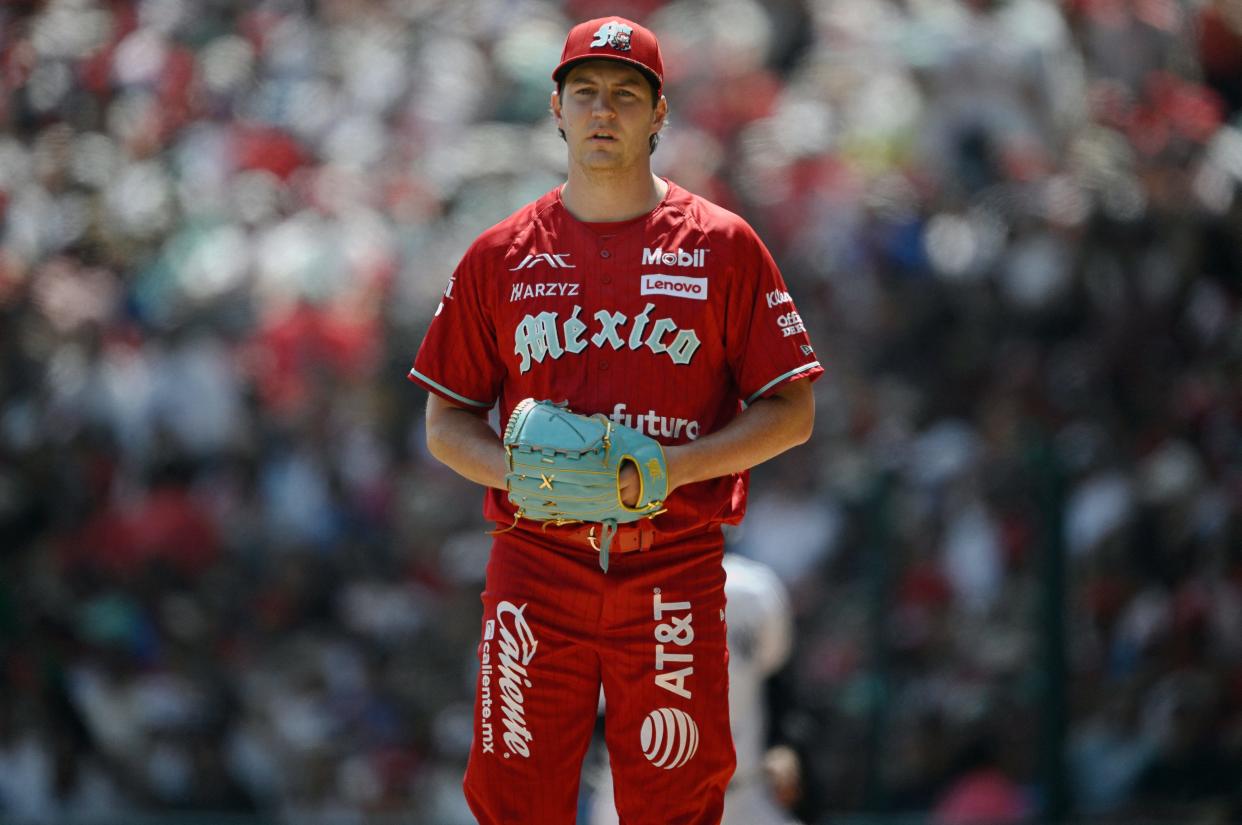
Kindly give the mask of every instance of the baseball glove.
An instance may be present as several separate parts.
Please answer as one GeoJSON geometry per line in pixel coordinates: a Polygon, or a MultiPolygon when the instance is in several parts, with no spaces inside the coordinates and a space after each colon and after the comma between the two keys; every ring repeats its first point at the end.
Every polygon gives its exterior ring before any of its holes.
{"type": "Polygon", "coordinates": [[[658,515],[667,494],[667,467],[662,446],[655,440],[631,428],[616,424],[601,414],[588,417],[569,411],[565,405],[527,398],[518,404],[510,416],[502,437],[507,457],[506,481],[509,501],[517,508],[517,516],[557,525],[591,522],[600,524],[600,565],[607,572],[609,549],[618,525],[658,515]],[[633,462],[640,478],[640,495],[634,508],[621,502],[620,473],[625,462],[633,462]]]}

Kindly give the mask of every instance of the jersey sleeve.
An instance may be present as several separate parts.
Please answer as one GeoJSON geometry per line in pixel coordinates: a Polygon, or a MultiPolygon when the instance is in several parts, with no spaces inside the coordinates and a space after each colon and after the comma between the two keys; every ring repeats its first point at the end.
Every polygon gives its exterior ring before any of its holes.
{"type": "Polygon", "coordinates": [[[748,226],[741,232],[737,251],[738,266],[730,292],[726,338],[728,358],[743,403],[748,404],[775,391],[790,381],[801,378],[816,379],[824,372],[815,353],[801,317],[778,269],[768,250],[748,226]]]}
{"type": "Polygon", "coordinates": [[[496,342],[494,317],[476,247],[472,247],[463,258],[451,277],[408,375],[409,379],[452,403],[482,411],[490,409],[498,396],[503,378],[504,365],[496,342]]]}

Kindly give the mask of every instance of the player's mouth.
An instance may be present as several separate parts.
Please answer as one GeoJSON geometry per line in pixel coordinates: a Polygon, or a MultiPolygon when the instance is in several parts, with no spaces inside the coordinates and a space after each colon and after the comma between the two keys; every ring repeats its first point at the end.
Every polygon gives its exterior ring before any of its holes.
{"type": "Polygon", "coordinates": [[[606,132],[595,132],[590,135],[589,140],[593,142],[599,141],[606,142],[616,142],[616,137],[610,133],[606,132]]]}

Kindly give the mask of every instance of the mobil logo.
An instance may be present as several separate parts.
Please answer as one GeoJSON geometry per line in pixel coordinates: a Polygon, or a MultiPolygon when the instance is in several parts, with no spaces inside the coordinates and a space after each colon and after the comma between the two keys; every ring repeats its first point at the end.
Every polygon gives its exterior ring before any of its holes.
{"type": "Polygon", "coordinates": [[[662,247],[655,248],[644,248],[642,255],[642,266],[704,267],[706,256],[708,249],[700,249],[686,251],[680,248],[666,252],[662,247]]]}
{"type": "Polygon", "coordinates": [[[694,277],[660,274],[648,274],[641,277],[641,295],[664,295],[699,300],[706,300],[708,293],[708,279],[704,277],[694,277]]]}

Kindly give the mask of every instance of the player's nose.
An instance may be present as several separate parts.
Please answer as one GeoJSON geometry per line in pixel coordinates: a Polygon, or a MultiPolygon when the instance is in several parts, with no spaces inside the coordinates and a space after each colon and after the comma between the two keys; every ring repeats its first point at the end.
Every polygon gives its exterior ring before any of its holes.
{"type": "Polygon", "coordinates": [[[611,117],[615,116],[616,110],[609,96],[605,94],[600,94],[595,96],[592,107],[592,114],[597,117],[611,117]]]}

